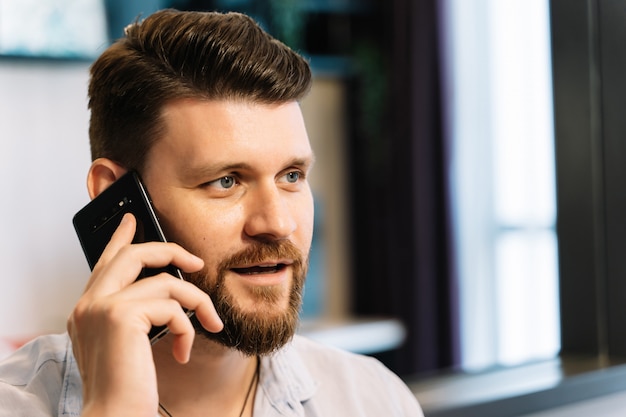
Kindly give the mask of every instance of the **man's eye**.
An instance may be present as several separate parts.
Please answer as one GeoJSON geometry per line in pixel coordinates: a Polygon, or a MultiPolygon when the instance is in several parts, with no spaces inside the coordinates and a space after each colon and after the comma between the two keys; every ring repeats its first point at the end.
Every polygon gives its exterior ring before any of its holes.
{"type": "Polygon", "coordinates": [[[227,189],[232,188],[236,183],[235,178],[232,176],[225,176],[216,181],[222,188],[227,189]]]}
{"type": "Polygon", "coordinates": [[[237,182],[235,176],[225,176],[218,179],[202,184],[203,187],[208,187],[226,190],[230,189],[235,186],[237,182]]]}
{"type": "Polygon", "coordinates": [[[287,174],[286,173],[286,178],[287,182],[292,183],[297,183],[301,176],[300,172],[294,171],[287,174]]]}

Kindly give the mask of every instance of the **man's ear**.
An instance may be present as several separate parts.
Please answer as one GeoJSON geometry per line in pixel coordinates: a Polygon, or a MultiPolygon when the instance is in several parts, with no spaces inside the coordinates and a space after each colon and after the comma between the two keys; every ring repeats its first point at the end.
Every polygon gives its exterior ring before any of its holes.
{"type": "Polygon", "coordinates": [[[127,172],[127,169],[107,158],[97,158],[92,164],[88,173],[87,182],[87,186],[90,198],[93,199],[113,183],[127,172]]]}

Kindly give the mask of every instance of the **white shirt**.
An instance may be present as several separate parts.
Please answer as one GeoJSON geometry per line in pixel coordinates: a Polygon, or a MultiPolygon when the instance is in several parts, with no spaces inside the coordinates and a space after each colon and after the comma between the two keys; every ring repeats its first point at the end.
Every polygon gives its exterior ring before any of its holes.
{"type": "MultiPolygon", "coordinates": [[[[274,354],[262,359],[259,387],[255,400],[254,417],[323,417],[336,416],[347,417],[424,417],[415,397],[400,379],[375,359],[350,353],[318,344],[300,336],[295,336],[292,342],[274,354]]],[[[68,334],[41,336],[31,342],[0,363],[0,417],[25,417],[80,416],[82,405],[82,385],[68,334]]]]}

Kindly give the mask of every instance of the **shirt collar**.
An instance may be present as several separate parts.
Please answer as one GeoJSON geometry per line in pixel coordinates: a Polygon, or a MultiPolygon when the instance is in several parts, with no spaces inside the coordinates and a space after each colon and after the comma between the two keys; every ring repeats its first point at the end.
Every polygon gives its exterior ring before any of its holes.
{"type": "Polygon", "coordinates": [[[311,398],[318,388],[319,384],[314,379],[300,356],[295,350],[293,345],[300,336],[296,335],[293,341],[272,355],[262,359],[261,366],[261,377],[260,386],[271,405],[282,415],[304,415],[303,403],[311,398]]]}

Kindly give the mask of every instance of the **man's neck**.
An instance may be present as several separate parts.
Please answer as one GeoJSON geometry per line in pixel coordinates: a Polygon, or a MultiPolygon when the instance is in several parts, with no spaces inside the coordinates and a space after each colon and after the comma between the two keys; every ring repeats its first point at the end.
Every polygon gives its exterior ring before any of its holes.
{"type": "MultiPolygon", "coordinates": [[[[207,415],[207,410],[211,410],[211,415],[230,416],[239,416],[245,403],[249,388],[253,384],[257,366],[257,358],[246,356],[235,350],[224,347],[201,336],[196,336],[189,363],[180,365],[172,356],[172,336],[168,335],[153,346],[153,352],[157,373],[160,402],[174,417],[183,416],[187,417],[207,415]]],[[[252,386],[246,409],[252,410],[254,400],[255,386],[252,386]]]]}

